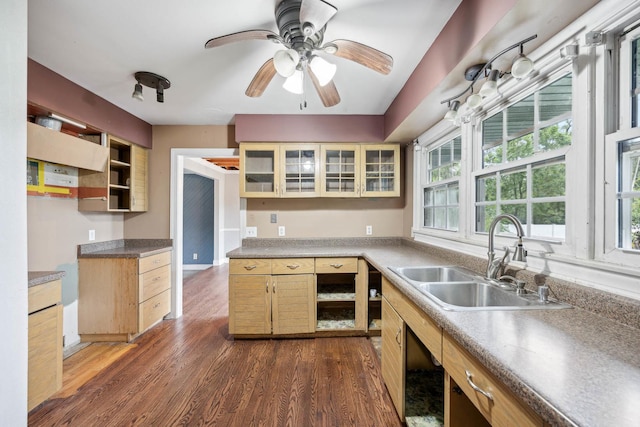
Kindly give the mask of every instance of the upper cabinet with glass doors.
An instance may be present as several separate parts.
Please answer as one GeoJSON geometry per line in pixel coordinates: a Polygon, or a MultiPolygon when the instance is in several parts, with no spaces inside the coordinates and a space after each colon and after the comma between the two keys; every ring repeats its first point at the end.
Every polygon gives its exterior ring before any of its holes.
{"type": "Polygon", "coordinates": [[[248,198],[262,198],[285,197],[295,198],[314,197],[398,197],[400,193],[399,154],[399,144],[290,144],[242,143],[240,147],[240,196],[248,198]]]}
{"type": "Polygon", "coordinates": [[[321,146],[322,170],[322,178],[321,195],[324,197],[359,197],[360,193],[360,148],[357,144],[350,145],[342,144],[328,145],[321,146]]]}
{"type": "Polygon", "coordinates": [[[360,193],[361,197],[396,197],[400,195],[399,154],[399,145],[362,145],[361,150],[362,164],[361,168],[362,178],[362,187],[360,193]]]}
{"type": "Polygon", "coordinates": [[[278,197],[279,193],[279,175],[278,160],[279,148],[277,144],[244,144],[240,146],[240,168],[241,172],[240,187],[240,197],[257,197],[268,198],[278,197]]]}

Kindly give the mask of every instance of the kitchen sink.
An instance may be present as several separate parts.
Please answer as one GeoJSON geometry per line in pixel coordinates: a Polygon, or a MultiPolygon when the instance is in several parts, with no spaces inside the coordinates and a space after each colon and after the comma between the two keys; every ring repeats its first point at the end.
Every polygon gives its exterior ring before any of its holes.
{"type": "Polygon", "coordinates": [[[473,274],[464,272],[460,269],[456,267],[444,266],[421,266],[417,267],[390,267],[391,270],[402,277],[410,281],[419,282],[452,282],[471,281],[473,278],[473,274]]]}
{"type": "Polygon", "coordinates": [[[572,306],[551,300],[547,301],[540,301],[537,294],[525,291],[516,292],[516,288],[507,283],[485,279],[457,267],[389,267],[392,271],[409,282],[424,295],[443,309],[451,311],[508,310],[556,309],[570,308],[572,306]]]}

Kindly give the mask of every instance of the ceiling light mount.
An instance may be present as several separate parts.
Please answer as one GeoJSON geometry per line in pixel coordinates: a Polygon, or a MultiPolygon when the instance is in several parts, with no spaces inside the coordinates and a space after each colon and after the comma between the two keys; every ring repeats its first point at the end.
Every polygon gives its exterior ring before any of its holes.
{"type": "Polygon", "coordinates": [[[471,109],[479,107],[481,100],[479,97],[484,98],[492,95],[497,92],[497,80],[506,74],[511,74],[514,78],[521,79],[530,74],[533,69],[533,62],[523,54],[523,48],[524,44],[536,38],[537,34],[527,38],[504,49],[497,54],[485,63],[474,64],[466,69],[464,74],[465,80],[470,82],[469,86],[463,91],[456,95],[441,101],[441,104],[446,104],[449,108],[446,114],[450,115],[452,105],[458,99],[470,91],[471,93],[467,101],[474,105],[470,105],[471,109]],[[519,48],[519,54],[514,60],[511,69],[505,72],[496,69],[492,69],[492,63],[501,56],[515,48],[519,48]],[[481,77],[487,78],[480,91],[479,94],[475,94],[473,89],[474,85],[481,77]]]}
{"type": "Polygon", "coordinates": [[[137,82],[136,83],[132,97],[141,101],[144,99],[142,93],[142,86],[146,86],[156,90],[157,98],[157,102],[164,103],[164,89],[168,89],[171,85],[170,81],[166,78],[154,73],[145,71],[140,71],[133,74],[137,82]]]}

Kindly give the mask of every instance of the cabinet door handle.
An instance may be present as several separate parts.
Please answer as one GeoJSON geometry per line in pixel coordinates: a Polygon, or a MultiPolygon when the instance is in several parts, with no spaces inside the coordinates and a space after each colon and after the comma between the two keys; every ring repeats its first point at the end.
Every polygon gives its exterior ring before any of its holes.
{"type": "Polygon", "coordinates": [[[292,270],[294,270],[300,267],[300,265],[294,264],[290,264],[292,265],[287,265],[287,269],[288,268],[292,270]]]}
{"type": "Polygon", "coordinates": [[[248,265],[243,267],[245,268],[245,269],[250,271],[251,270],[255,269],[258,266],[254,265],[248,265]]]}
{"type": "Polygon", "coordinates": [[[269,291],[269,280],[267,279],[265,283],[266,291],[267,294],[269,291]]]}
{"type": "Polygon", "coordinates": [[[273,292],[275,295],[276,291],[276,285],[274,282],[273,286],[272,290],[273,288],[273,292]]]}
{"type": "Polygon", "coordinates": [[[401,328],[398,328],[398,330],[396,334],[395,339],[399,346],[401,346],[402,345],[401,340],[401,332],[402,332],[401,328]]]}
{"type": "Polygon", "coordinates": [[[338,269],[344,266],[342,265],[344,264],[330,264],[331,267],[338,269]]]}
{"type": "Polygon", "coordinates": [[[467,370],[465,370],[466,378],[467,381],[473,390],[483,395],[489,399],[489,400],[493,401],[493,397],[492,394],[484,390],[483,390],[475,384],[472,380],[472,374],[467,370]]]}

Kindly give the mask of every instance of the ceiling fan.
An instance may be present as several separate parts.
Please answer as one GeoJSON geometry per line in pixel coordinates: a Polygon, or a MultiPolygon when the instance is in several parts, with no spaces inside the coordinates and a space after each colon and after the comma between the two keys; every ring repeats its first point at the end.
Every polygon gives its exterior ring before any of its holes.
{"type": "MultiPolygon", "coordinates": [[[[354,41],[340,39],[322,44],[327,22],[337,13],[337,8],[322,0],[282,0],[276,5],[275,18],[279,34],[269,30],[247,30],[210,39],[205,43],[205,48],[212,48],[243,40],[269,40],[283,45],[286,49],[277,51],[273,58],[268,59],[257,72],[245,92],[248,97],[260,97],[264,92],[276,73],[286,78],[283,88],[294,93],[303,93],[304,74],[309,76],[324,106],[329,107],[336,105],[341,101],[333,79],[337,67],[316,54],[322,52],[353,61],[382,74],[390,74],[394,60],[388,55],[371,47],[354,41]]],[[[301,109],[306,105],[306,101],[302,101],[301,109]]]]}

